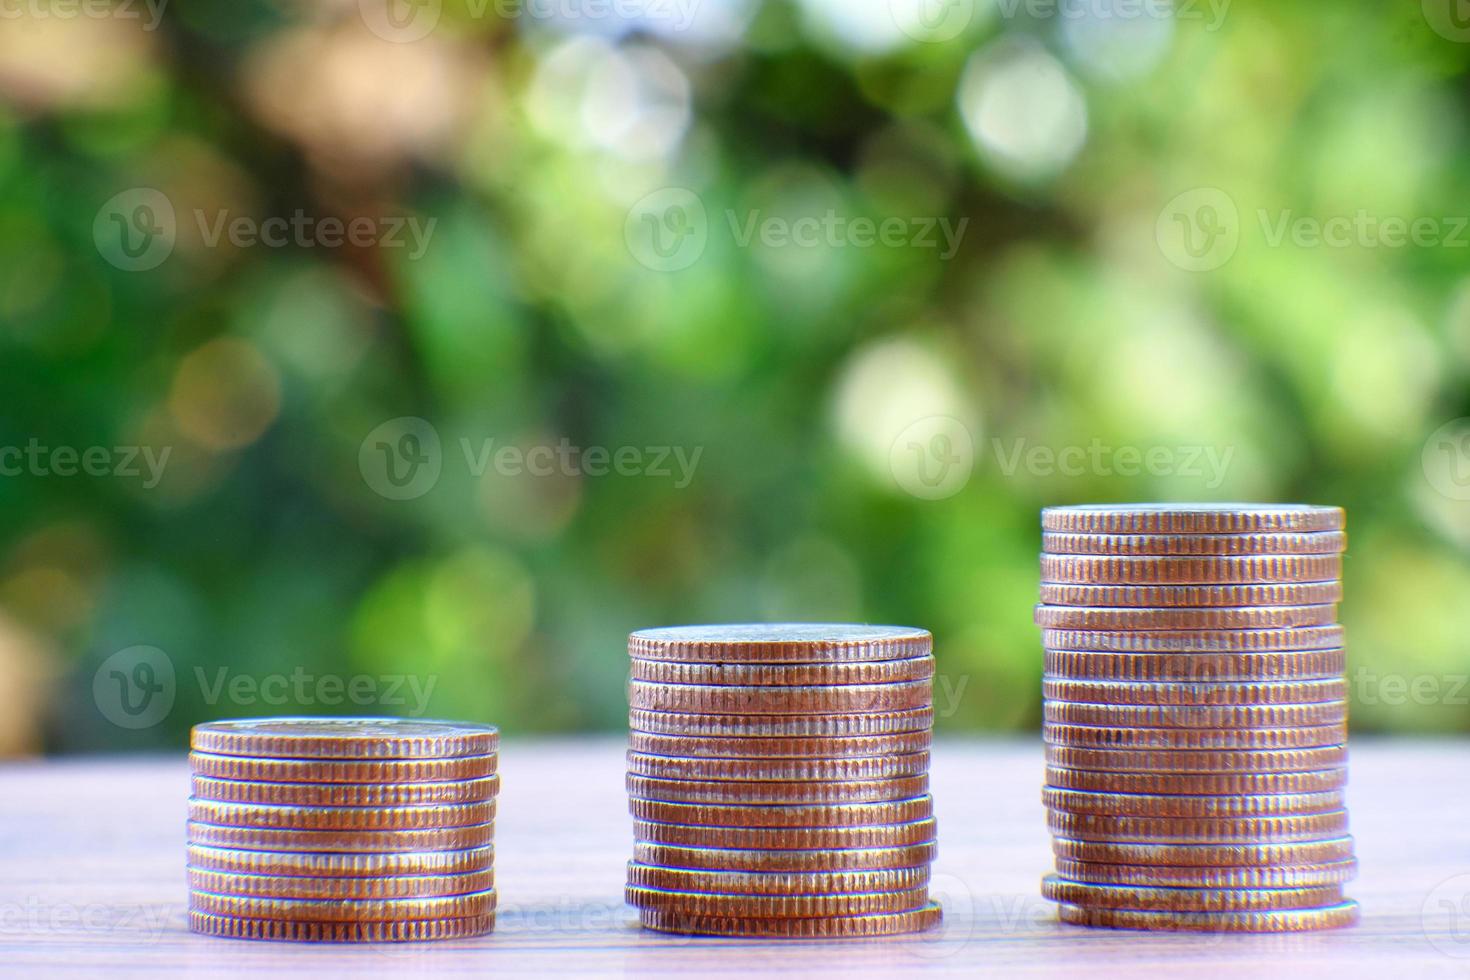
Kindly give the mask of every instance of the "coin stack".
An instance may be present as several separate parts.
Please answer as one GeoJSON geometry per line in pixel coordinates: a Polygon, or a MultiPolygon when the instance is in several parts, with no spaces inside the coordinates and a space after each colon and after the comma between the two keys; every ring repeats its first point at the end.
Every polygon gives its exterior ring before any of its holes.
{"type": "Polygon", "coordinates": [[[1059,903],[1061,921],[1080,925],[1161,930],[1269,932],[1331,928],[1356,923],[1359,908],[1341,890],[1357,871],[1344,803],[1347,707],[1342,627],[1336,623],[1344,518],[1340,508],[1290,505],[1135,505],[1062,507],[1043,510],[1042,603],[1036,610],[1045,648],[1044,723],[1047,775],[1044,793],[1057,870],[1043,880],[1043,895],[1059,903]]]}
{"type": "Polygon", "coordinates": [[[490,726],[416,720],[281,718],[214,722],[194,727],[191,737],[192,794],[189,801],[188,842],[189,918],[192,931],[236,938],[331,941],[403,941],[469,937],[488,933],[494,926],[493,822],[496,804],[498,731],[490,726]]]}
{"type": "Polygon", "coordinates": [[[929,867],[935,853],[935,824],[927,774],[932,734],[932,637],[925,630],[877,626],[792,624],[683,627],[645,630],[631,634],[630,735],[627,784],[636,840],[625,894],[647,928],[668,932],[756,937],[877,936],[919,931],[940,922],[940,907],[928,897],[929,867]]]}

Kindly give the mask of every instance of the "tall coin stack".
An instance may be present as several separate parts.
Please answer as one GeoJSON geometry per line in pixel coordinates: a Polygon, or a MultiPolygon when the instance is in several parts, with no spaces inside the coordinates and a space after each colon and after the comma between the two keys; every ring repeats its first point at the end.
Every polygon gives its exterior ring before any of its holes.
{"type": "Polygon", "coordinates": [[[331,941],[402,941],[469,937],[488,933],[494,926],[493,822],[496,807],[498,731],[490,726],[412,720],[283,718],[214,722],[194,727],[191,737],[192,794],[189,801],[188,842],[189,918],[192,931],[236,938],[331,941]]]}
{"type": "Polygon", "coordinates": [[[1059,903],[1061,921],[1080,925],[1161,930],[1269,932],[1331,928],[1356,923],[1359,908],[1341,890],[1357,871],[1343,797],[1347,766],[1343,629],[1335,622],[1345,537],[1342,509],[1299,505],[1135,505],[1062,507],[1043,510],[1042,601],[1035,612],[1045,647],[1044,711],[1047,775],[1044,794],[1057,869],[1043,880],[1043,895],[1059,903]]]}
{"type": "Polygon", "coordinates": [[[636,840],[625,893],[646,927],[666,932],[763,937],[877,936],[919,931],[938,923],[942,914],[927,892],[936,834],[928,779],[934,663],[931,634],[921,629],[876,626],[795,624],[680,627],[639,631],[631,635],[629,791],[636,840]]]}

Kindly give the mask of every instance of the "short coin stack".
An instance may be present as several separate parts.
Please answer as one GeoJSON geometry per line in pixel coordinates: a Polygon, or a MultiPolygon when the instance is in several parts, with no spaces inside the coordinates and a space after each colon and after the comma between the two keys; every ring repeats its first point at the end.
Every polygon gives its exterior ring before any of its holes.
{"type": "Polygon", "coordinates": [[[215,722],[194,727],[191,738],[192,794],[189,801],[188,866],[192,931],[236,938],[331,941],[402,941],[468,937],[488,933],[494,926],[493,823],[497,790],[498,730],[489,726],[412,720],[280,718],[215,722]]]}
{"type": "Polygon", "coordinates": [[[1274,932],[1327,928],[1354,924],[1359,908],[1341,892],[1356,870],[1344,801],[1347,708],[1342,627],[1336,624],[1344,514],[1339,508],[1289,505],[1134,505],[1049,508],[1043,512],[1042,601],[1036,614],[1045,649],[1044,712],[1047,771],[1045,796],[1057,870],[1042,881],[1045,896],[1059,903],[1063,922],[1093,926],[1169,930],[1274,932]]]}
{"type": "Polygon", "coordinates": [[[925,630],[876,626],[794,624],[690,627],[645,630],[631,634],[629,790],[636,842],[626,894],[646,927],[667,932],[764,937],[876,936],[919,931],[938,923],[942,912],[927,893],[936,835],[928,778],[932,722],[933,640],[925,630]]]}

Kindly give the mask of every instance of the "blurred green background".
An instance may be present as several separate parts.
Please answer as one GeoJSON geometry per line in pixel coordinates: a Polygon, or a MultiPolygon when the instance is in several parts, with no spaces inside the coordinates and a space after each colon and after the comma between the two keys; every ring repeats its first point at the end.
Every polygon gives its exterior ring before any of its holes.
{"type": "Polygon", "coordinates": [[[0,469],[0,755],[173,747],[199,719],[298,712],[437,715],[495,721],[511,734],[624,727],[625,633],[651,624],[790,619],[908,623],[935,632],[941,729],[1034,731],[1038,722],[1037,509],[1049,503],[1175,499],[1305,500],[1348,507],[1347,623],[1357,731],[1470,731],[1470,403],[1470,85],[1470,23],[1456,3],[1242,3],[1039,0],[179,0],[97,5],[18,0],[0,15],[0,356],[5,364],[0,469]]]}

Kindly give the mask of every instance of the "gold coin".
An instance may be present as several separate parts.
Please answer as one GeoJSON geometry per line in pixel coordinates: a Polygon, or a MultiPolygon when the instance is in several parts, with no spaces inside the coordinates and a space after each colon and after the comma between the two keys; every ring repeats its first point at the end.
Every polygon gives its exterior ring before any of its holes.
{"type": "Polygon", "coordinates": [[[306,899],[343,900],[405,898],[462,895],[494,888],[494,872],[489,870],[453,875],[367,877],[323,877],[225,873],[190,867],[187,872],[190,887],[200,891],[226,895],[306,899]]]}
{"type": "Polygon", "coordinates": [[[1313,533],[1341,530],[1346,522],[1342,508],[1308,505],[1212,504],[1185,504],[1151,503],[1147,504],[1062,506],[1042,509],[1042,527],[1046,531],[1098,534],[1204,534],[1313,533]]]}
{"type": "Polygon", "coordinates": [[[305,718],[242,719],[211,722],[194,726],[191,733],[192,750],[219,755],[254,757],[363,760],[372,759],[437,759],[495,754],[500,735],[494,726],[427,720],[383,718],[305,718]]]}
{"type": "Polygon", "coordinates": [[[494,801],[446,806],[382,807],[306,807],[224,803],[216,801],[191,799],[188,805],[189,819],[207,824],[244,828],[273,828],[289,830],[322,830],[345,831],[408,830],[459,827],[489,823],[495,819],[494,801]]]}
{"type": "Polygon", "coordinates": [[[892,683],[927,679],[934,675],[935,659],[931,656],[900,660],[820,664],[769,664],[685,663],[657,660],[633,660],[630,669],[631,679],[650,683],[691,685],[792,686],[833,686],[892,683]]]}
{"type": "Polygon", "coordinates": [[[1341,789],[1348,783],[1348,771],[1345,765],[1325,770],[1284,773],[1255,773],[1103,772],[1055,767],[1046,768],[1046,785],[1060,789],[1097,792],[1188,795],[1270,795],[1325,792],[1341,789]]]}
{"type": "Polygon", "coordinates": [[[869,711],[887,712],[929,707],[932,703],[932,680],[861,685],[777,687],[718,685],[658,684],[630,680],[628,687],[630,708],[694,713],[777,714],[846,713],[869,711]]]}
{"type": "Polygon", "coordinates": [[[1063,768],[1098,770],[1112,772],[1233,772],[1270,773],[1315,771],[1347,765],[1347,749],[1345,745],[1286,750],[1165,750],[1089,749],[1066,746],[1046,745],[1046,764],[1063,768]]]}
{"type": "Polygon", "coordinates": [[[1332,863],[1275,867],[1188,867],[1106,864],[1058,859],[1056,863],[1057,874],[1072,880],[1105,884],[1159,887],[1166,886],[1224,888],[1285,888],[1344,883],[1356,877],[1357,862],[1351,859],[1332,863]]]}
{"type": "Polygon", "coordinates": [[[1264,795],[1192,795],[1142,794],[1107,792],[1086,792],[1044,787],[1043,803],[1050,808],[1067,812],[1153,817],[1218,818],[1318,813],[1344,808],[1344,799],[1342,791],[1296,794],[1264,795]]]}
{"type": "Polygon", "coordinates": [[[470,918],[485,916],[495,911],[497,899],[494,889],[459,895],[408,898],[343,900],[266,898],[220,894],[191,889],[189,895],[191,911],[248,918],[327,922],[381,922],[417,919],[470,918]]]}
{"type": "Polygon", "coordinates": [[[636,864],[713,871],[778,872],[826,872],[926,867],[934,860],[937,850],[934,842],[897,847],[842,849],[828,847],[814,850],[764,849],[730,849],[679,846],[635,841],[633,859],[636,864]]]}
{"type": "Polygon", "coordinates": [[[740,806],[672,803],[632,798],[629,802],[631,815],[637,820],[650,820],[663,823],[726,827],[827,827],[874,826],[905,823],[933,816],[933,796],[925,795],[912,799],[875,803],[819,805],[768,805],[740,806]]]}
{"type": "Polygon", "coordinates": [[[934,723],[932,706],[902,711],[809,715],[698,714],[636,709],[629,711],[630,729],[643,733],[688,737],[747,738],[751,737],[826,738],[864,737],[929,731],[934,723]]]}
{"type": "Polygon", "coordinates": [[[929,793],[928,774],[888,779],[824,782],[802,781],[723,780],[705,781],[659,779],[630,774],[625,777],[629,796],[652,801],[725,805],[792,804],[808,805],[822,804],[874,803],[908,799],[929,793]]]}
{"type": "Polygon", "coordinates": [[[1335,863],[1353,859],[1353,841],[1350,835],[1344,835],[1316,841],[1280,843],[1221,844],[1217,843],[1176,844],[1076,840],[1055,836],[1051,844],[1057,859],[1104,864],[1221,868],[1238,867],[1280,867],[1335,863]]]}
{"type": "Polygon", "coordinates": [[[189,843],[187,851],[189,866],[199,869],[242,875],[285,876],[307,876],[323,878],[355,878],[453,876],[485,872],[493,867],[494,847],[490,845],[475,848],[420,852],[388,853],[348,853],[280,852],[211,847],[189,843]]]}
{"type": "Polygon", "coordinates": [[[1145,631],[1258,630],[1329,625],[1336,621],[1337,605],[1230,607],[1068,607],[1042,604],[1036,607],[1034,619],[1037,625],[1046,629],[1101,631],[1145,631]]]}
{"type": "Polygon", "coordinates": [[[825,663],[896,660],[928,656],[932,651],[932,638],[929,631],[905,627],[844,624],[740,624],[674,627],[639,630],[630,635],[628,649],[633,658],[695,663],[825,663]]]}
{"type": "Polygon", "coordinates": [[[714,827],[662,823],[634,820],[634,838],[638,841],[684,847],[761,850],[813,850],[822,848],[869,849],[901,847],[935,841],[936,823],[932,817],[907,823],[859,827],[812,828],[808,827],[746,828],[720,826],[714,827]]]}
{"type": "Polygon", "coordinates": [[[1040,598],[1044,604],[1063,607],[1189,607],[1193,608],[1283,606],[1309,606],[1339,603],[1344,595],[1341,581],[1332,580],[1319,582],[1233,584],[1137,585],[1109,585],[1069,583],[1041,583],[1040,598]]]}
{"type": "Polygon", "coordinates": [[[1301,704],[1223,705],[1120,705],[1049,701],[1043,704],[1044,721],[1048,723],[1174,729],[1241,729],[1310,727],[1345,724],[1348,716],[1348,701],[1342,700],[1301,704]]]}
{"type": "Polygon", "coordinates": [[[1046,629],[1042,631],[1043,646],[1050,650],[1181,653],[1186,652],[1273,652],[1303,650],[1326,650],[1342,648],[1346,631],[1339,625],[1310,627],[1246,630],[1164,630],[1144,631],[1058,630],[1046,629]]]}
{"type": "Polygon", "coordinates": [[[860,915],[909,911],[925,906],[929,900],[927,887],[896,891],[838,894],[791,895],[712,894],[683,891],[673,891],[630,885],[625,888],[625,902],[641,909],[654,909],[683,914],[745,918],[803,918],[860,915]]]}
{"type": "Polygon", "coordinates": [[[928,752],[854,759],[688,759],[675,757],[650,755],[629,751],[626,756],[630,774],[666,779],[761,781],[851,781],[905,777],[923,774],[928,771],[930,756],[928,752]]]}
{"type": "Polygon", "coordinates": [[[1212,818],[1174,818],[1084,814],[1050,811],[1047,815],[1048,826],[1053,834],[1072,840],[1093,840],[1120,843],[1264,843],[1312,841],[1339,836],[1348,828],[1348,811],[1340,809],[1321,813],[1287,816],[1212,818]]]}
{"type": "Polygon", "coordinates": [[[1052,744],[1099,748],[1202,749],[1292,749],[1344,744],[1347,738],[1346,725],[1338,725],[1277,729],[1173,729],[1079,726],[1044,723],[1043,740],[1052,744]]]}
{"type": "Polygon", "coordinates": [[[1331,581],[1341,578],[1341,559],[1339,555],[1305,555],[1128,557],[1093,555],[1043,555],[1041,559],[1041,579],[1045,582],[1127,585],[1234,584],[1331,581]]]}
{"type": "Polygon", "coordinates": [[[737,918],[721,916],[698,916],[656,909],[640,909],[640,921],[645,928],[670,933],[768,938],[845,938],[895,935],[925,931],[937,925],[943,919],[940,907],[934,902],[912,911],[864,915],[808,918],[737,918]]]}
{"type": "Polygon", "coordinates": [[[195,751],[188,754],[193,775],[219,779],[264,782],[389,784],[453,781],[484,778],[496,774],[498,758],[495,754],[447,759],[353,760],[252,758],[211,754],[195,751]]]}
{"type": "Polygon", "coordinates": [[[1335,554],[1346,549],[1346,533],[1341,531],[1301,533],[1291,532],[1186,535],[1180,534],[1104,534],[1043,531],[1042,551],[1053,554],[1160,556],[1205,556],[1335,554]]]}
{"type": "Polygon", "coordinates": [[[863,736],[842,738],[720,737],[664,735],[633,731],[630,735],[630,750],[642,753],[689,758],[733,758],[746,759],[765,758],[802,759],[823,758],[829,760],[858,758],[885,755],[905,755],[929,750],[932,743],[932,733],[928,731],[911,732],[884,736],[863,736]]]}
{"type": "Polygon", "coordinates": [[[309,942],[400,942],[454,939],[482,936],[493,931],[496,917],[492,914],[463,918],[422,919],[399,921],[341,922],[301,921],[245,918],[191,910],[188,915],[190,931],[211,936],[245,939],[309,942]]]}
{"type": "Polygon", "coordinates": [[[765,872],[709,871],[651,866],[630,862],[628,866],[628,885],[674,891],[686,891],[732,895],[808,895],[838,893],[897,891],[922,888],[931,880],[928,866],[879,870],[836,872],[765,872]]]}
{"type": "Polygon", "coordinates": [[[1160,887],[1113,885],[1070,881],[1051,873],[1042,879],[1042,895],[1049,900],[1093,909],[1100,908],[1154,911],[1227,912],[1313,908],[1342,902],[1342,885],[1334,884],[1280,888],[1193,888],[1173,886],[1160,887]]]}
{"type": "Polygon", "coordinates": [[[1059,904],[1059,916],[1062,922],[1093,927],[1170,931],[1261,933],[1294,932],[1347,927],[1358,923],[1359,911],[1357,903],[1350,900],[1320,908],[1270,911],[1210,912],[1168,912],[1113,909],[1091,909],[1059,904]]]}
{"type": "Polygon", "coordinates": [[[1276,682],[1175,683],[1123,682],[1045,678],[1043,682],[1043,697],[1049,700],[1123,705],[1220,706],[1338,702],[1347,698],[1347,681],[1341,678],[1276,682]]]}
{"type": "Polygon", "coordinates": [[[382,853],[400,851],[453,850],[483,847],[493,842],[493,824],[489,823],[462,827],[407,830],[374,830],[350,831],[274,829],[221,826],[190,820],[188,824],[188,842],[210,847],[306,852],[382,853]]]}
{"type": "Polygon", "coordinates": [[[497,796],[499,785],[499,776],[453,781],[398,784],[324,784],[245,781],[194,776],[192,780],[192,795],[197,799],[223,802],[294,806],[392,807],[405,806],[436,806],[491,801],[497,796]]]}
{"type": "Polygon", "coordinates": [[[1281,652],[1221,653],[1146,653],[1059,651],[1047,649],[1044,655],[1044,667],[1047,678],[1060,679],[1202,683],[1327,679],[1342,676],[1346,666],[1346,654],[1342,649],[1281,652]]]}

